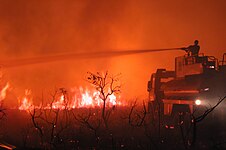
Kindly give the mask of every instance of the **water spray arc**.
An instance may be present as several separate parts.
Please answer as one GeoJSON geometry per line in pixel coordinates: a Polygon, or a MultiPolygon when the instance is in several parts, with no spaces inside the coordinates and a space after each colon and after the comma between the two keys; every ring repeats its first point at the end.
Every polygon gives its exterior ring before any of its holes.
{"type": "Polygon", "coordinates": [[[27,58],[8,60],[4,60],[0,61],[0,65],[5,68],[16,67],[27,65],[37,64],[44,63],[52,62],[69,60],[78,59],[92,59],[104,57],[113,57],[127,55],[138,54],[155,52],[168,51],[182,50],[182,48],[167,48],[165,49],[152,49],[134,50],[120,50],[102,51],[94,52],[76,53],[68,53],[56,55],[52,55],[36,57],[27,58]]]}

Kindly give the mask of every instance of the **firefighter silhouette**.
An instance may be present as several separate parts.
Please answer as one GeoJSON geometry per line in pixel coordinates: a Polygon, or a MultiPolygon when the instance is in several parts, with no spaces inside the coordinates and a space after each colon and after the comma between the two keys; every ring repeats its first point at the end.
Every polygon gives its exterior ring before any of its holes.
{"type": "Polygon", "coordinates": [[[186,51],[188,54],[188,56],[198,56],[200,48],[199,44],[198,46],[199,41],[197,40],[195,40],[194,43],[194,45],[189,45],[191,46],[181,48],[181,49],[186,51]]]}

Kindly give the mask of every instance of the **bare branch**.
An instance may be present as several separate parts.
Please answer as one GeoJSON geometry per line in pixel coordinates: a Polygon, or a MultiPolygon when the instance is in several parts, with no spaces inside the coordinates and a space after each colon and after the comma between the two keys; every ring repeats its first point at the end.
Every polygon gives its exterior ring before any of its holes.
{"type": "Polygon", "coordinates": [[[145,120],[146,114],[147,116],[147,111],[146,106],[144,100],[143,103],[143,107],[141,111],[135,110],[136,106],[137,100],[135,100],[131,107],[129,114],[128,120],[130,125],[134,127],[139,127],[143,125],[145,120]]]}
{"type": "Polygon", "coordinates": [[[199,122],[206,118],[208,115],[210,113],[220,104],[223,102],[226,97],[226,96],[220,99],[219,100],[214,106],[208,109],[201,115],[197,117],[192,116],[194,117],[194,121],[197,122],[199,122]]]}
{"type": "Polygon", "coordinates": [[[103,102],[102,113],[102,118],[104,121],[106,127],[108,126],[107,123],[109,118],[112,111],[112,109],[106,111],[106,104],[109,98],[109,96],[115,93],[119,93],[120,91],[120,86],[116,84],[119,80],[118,81],[118,76],[109,76],[108,72],[103,73],[105,74],[100,74],[98,71],[97,74],[91,73],[92,72],[87,72],[88,76],[86,79],[87,81],[93,85],[100,94],[99,97],[103,102]]]}
{"type": "Polygon", "coordinates": [[[76,114],[73,114],[75,118],[80,124],[85,126],[87,128],[93,131],[96,138],[98,137],[97,134],[97,132],[100,127],[101,122],[98,118],[97,121],[97,123],[95,127],[94,122],[90,122],[92,121],[90,120],[92,116],[91,112],[90,110],[88,114],[84,114],[76,116],[74,115],[76,114]]]}

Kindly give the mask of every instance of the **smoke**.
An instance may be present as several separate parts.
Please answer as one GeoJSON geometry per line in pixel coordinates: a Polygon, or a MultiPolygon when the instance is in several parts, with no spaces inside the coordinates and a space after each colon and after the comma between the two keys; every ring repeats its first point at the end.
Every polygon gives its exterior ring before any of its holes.
{"type": "Polygon", "coordinates": [[[1,22],[5,28],[2,37],[3,42],[6,46],[2,48],[9,54],[21,54],[26,55],[47,54],[70,51],[68,52],[76,51],[76,52],[82,49],[95,50],[95,49],[110,48],[110,44],[112,31],[111,25],[118,22],[123,14],[126,3],[117,0],[105,2],[107,1],[102,0],[98,2],[94,1],[74,1],[70,0],[66,2],[52,0],[46,1],[17,1],[10,1],[2,1],[1,6],[1,22]]]}
{"type": "Polygon", "coordinates": [[[1,53],[0,57],[1,61],[26,59],[49,56],[62,56],[65,61],[49,63],[36,64],[15,68],[5,69],[8,78],[12,84],[14,90],[21,94],[25,92],[19,89],[27,89],[31,88],[36,91],[40,91],[56,87],[65,87],[85,85],[83,77],[87,71],[108,71],[114,74],[122,73],[123,91],[126,95],[135,96],[141,95],[146,96],[146,83],[152,73],[158,68],[174,69],[174,57],[185,53],[173,51],[138,55],[112,57],[95,57],[95,59],[91,59],[85,56],[85,59],[70,59],[60,54],[84,54],[108,51],[114,49],[126,50],[155,49],[173,47],[182,47],[192,44],[195,39],[200,40],[201,51],[211,55],[221,56],[224,48],[224,41],[226,33],[225,28],[226,24],[224,11],[225,5],[224,0],[216,2],[212,1],[201,0],[195,4],[191,1],[182,2],[178,0],[172,2],[163,0],[157,1],[152,1],[146,0],[142,1],[128,0],[100,0],[96,1],[90,0],[69,0],[65,1],[55,0],[42,1],[28,0],[0,0],[0,49],[1,53]]]}
{"type": "Polygon", "coordinates": [[[224,10],[225,2],[221,0],[217,2],[202,0],[194,4],[194,2],[182,2],[178,0],[174,2],[166,2],[161,0],[157,2],[145,0],[141,2],[125,0],[126,1],[114,0],[106,1],[102,0],[98,1],[86,0],[68,0],[65,2],[58,0],[38,1],[32,0],[28,2],[25,0],[1,0],[0,7],[0,40],[1,52],[9,57],[18,57],[18,55],[28,56],[42,54],[53,54],[65,52],[76,52],[86,50],[90,51],[112,49],[144,49],[168,47],[175,47],[187,45],[193,43],[194,39],[199,39],[202,47],[210,49],[217,47],[217,49],[222,48],[224,36],[225,16],[224,10]]]}

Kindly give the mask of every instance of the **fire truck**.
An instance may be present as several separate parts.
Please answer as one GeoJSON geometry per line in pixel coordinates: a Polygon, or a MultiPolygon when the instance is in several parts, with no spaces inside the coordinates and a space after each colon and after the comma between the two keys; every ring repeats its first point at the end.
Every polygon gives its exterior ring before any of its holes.
{"type": "Polygon", "coordinates": [[[178,112],[193,114],[198,108],[204,105],[208,105],[215,104],[220,97],[226,96],[226,53],[224,53],[221,62],[216,58],[212,56],[206,56],[203,54],[199,54],[199,56],[190,56],[186,55],[175,58],[175,70],[171,71],[164,69],[157,69],[157,71],[151,75],[150,81],[148,81],[149,103],[149,111],[151,111],[158,116],[162,120],[168,116],[169,117],[178,112]]]}

